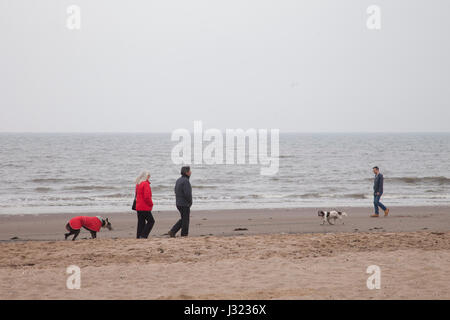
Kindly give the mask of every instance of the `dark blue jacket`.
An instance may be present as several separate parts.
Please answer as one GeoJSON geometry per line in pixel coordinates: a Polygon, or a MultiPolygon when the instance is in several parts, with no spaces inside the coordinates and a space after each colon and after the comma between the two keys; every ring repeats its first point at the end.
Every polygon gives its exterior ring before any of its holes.
{"type": "Polygon", "coordinates": [[[374,194],[378,193],[381,195],[383,192],[383,188],[384,178],[382,174],[380,173],[377,175],[375,175],[374,182],[374,187],[373,185],[374,193],[374,194]]]}
{"type": "Polygon", "coordinates": [[[176,206],[191,207],[192,205],[192,188],[189,180],[189,176],[183,175],[181,177],[177,179],[176,184],[174,189],[176,198],[176,206]]]}

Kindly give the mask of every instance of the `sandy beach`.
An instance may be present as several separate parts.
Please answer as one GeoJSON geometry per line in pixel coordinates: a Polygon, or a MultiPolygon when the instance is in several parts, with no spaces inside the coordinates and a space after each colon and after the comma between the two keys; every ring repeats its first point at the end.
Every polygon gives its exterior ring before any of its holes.
{"type": "Polygon", "coordinates": [[[128,213],[109,215],[115,230],[99,232],[97,240],[90,240],[88,232],[82,231],[78,241],[63,241],[64,226],[70,215],[0,215],[0,299],[450,299],[450,207],[392,207],[389,218],[368,218],[371,208],[343,208],[349,215],[343,224],[321,226],[316,208],[247,210],[192,211],[190,237],[170,239],[163,235],[179,216],[176,212],[155,212],[156,225],[148,240],[135,240],[136,214],[128,213]],[[70,264],[81,267],[81,290],[66,289],[66,269],[70,264]],[[366,270],[369,265],[378,265],[381,271],[381,289],[369,290],[366,284],[368,276],[366,270]]]}
{"type": "MultiPolygon", "coordinates": [[[[77,311],[79,315],[119,316],[114,310],[175,318],[209,318],[220,319],[219,304],[228,305],[227,319],[279,319],[283,310],[299,318],[309,313],[301,306],[308,305],[319,316],[363,315],[369,312],[387,313],[380,303],[359,313],[351,305],[338,309],[337,300],[450,300],[450,41],[450,1],[417,1],[406,7],[406,1],[193,1],[142,1],[138,3],[91,1],[33,1],[6,1],[0,1],[0,111],[0,298],[17,316],[23,310],[46,316],[52,314],[47,300],[71,300],[58,315],[65,317],[77,311]],[[130,310],[116,300],[140,300],[130,310]],[[255,306],[267,306],[267,314],[253,310],[255,306]],[[330,301],[330,308],[310,300],[330,301]],[[80,304],[88,304],[97,309],[93,313],[80,304]],[[23,308],[24,300],[33,300],[29,308],[23,308]]],[[[413,301],[414,307],[397,306],[400,314],[425,308],[413,301]]]]}

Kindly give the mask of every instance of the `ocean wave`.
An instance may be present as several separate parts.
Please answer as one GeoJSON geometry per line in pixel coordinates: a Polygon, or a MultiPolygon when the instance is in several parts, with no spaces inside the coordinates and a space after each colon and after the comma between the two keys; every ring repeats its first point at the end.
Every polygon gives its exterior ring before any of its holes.
{"type": "Polygon", "coordinates": [[[280,159],[289,158],[295,158],[295,156],[293,155],[280,155],[279,157],[280,159]]]}
{"type": "Polygon", "coordinates": [[[449,178],[442,176],[432,176],[428,177],[398,177],[386,178],[386,181],[392,181],[409,184],[417,184],[421,183],[434,184],[445,185],[450,184],[450,178],[449,178]]]}
{"type": "Polygon", "coordinates": [[[80,196],[72,197],[67,197],[69,196],[61,197],[57,197],[51,196],[53,197],[47,197],[41,200],[50,201],[95,201],[95,198],[91,197],[78,197],[80,196]]]}
{"type": "Polygon", "coordinates": [[[0,168],[25,168],[25,166],[23,165],[19,165],[14,163],[10,163],[8,164],[4,164],[0,165],[0,168]]]}
{"type": "Polygon", "coordinates": [[[109,194],[98,196],[100,198],[130,198],[134,197],[134,195],[130,193],[131,194],[119,193],[115,193],[113,194],[109,194]]]}
{"type": "Polygon", "coordinates": [[[94,191],[111,190],[115,190],[116,188],[117,187],[109,186],[90,185],[80,186],[79,185],[77,186],[64,187],[63,190],[74,191],[94,191]]]}
{"type": "Polygon", "coordinates": [[[292,194],[284,195],[283,198],[288,198],[288,199],[292,198],[296,198],[307,199],[320,197],[322,196],[318,193],[307,193],[303,194],[292,194]]]}
{"type": "Polygon", "coordinates": [[[152,192],[157,191],[162,191],[171,190],[173,192],[174,185],[151,185],[152,192]]]}
{"type": "Polygon", "coordinates": [[[269,180],[276,181],[289,182],[297,182],[299,179],[295,177],[279,176],[273,176],[269,178],[271,179],[269,180]]]}
{"type": "Polygon", "coordinates": [[[53,189],[49,187],[38,187],[34,189],[37,192],[45,193],[50,191],[53,189]]]}
{"type": "Polygon", "coordinates": [[[247,195],[244,195],[236,196],[236,199],[242,200],[245,199],[260,199],[264,198],[264,195],[258,194],[251,194],[247,195]]]}
{"type": "Polygon", "coordinates": [[[59,178],[34,178],[36,179],[31,179],[31,182],[36,183],[56,183],[67,182],[68,180],[69,179],[59,178]]]}
{"type": "Polygon", "coordinates": [[[193,185],[192,188],[195,189],[217,189],[217,186],[207,185],[193,185]]]}
{"type": "Polygon", "coordinates": [[[343,198],[360,199],[366,199],[368,198],[366,194],[358,193],[353,193],[351,194],[345,194],[342,196],[343,198]]]}
{"type": "Polygon", "coordinates": [[[340,193],[332,194],[327,194],[315,192],[310,193],[296,194],[288,194],[276,196],[264,195],[247,195],[239,196],[238,199],[253,198],[266,198],[275,199],[279,198],[288,199],[314,199],[318,198],[325,199],[334,199],[338,198],[347,199],[369,199],[368,195],[361,193],[339,194],[340,193]]]}
{"type": "Polygon", "coordinates": [[[32,181],[30,182],[37,183],[62,183],[73,182],[77,182],[79,183],[85,180],[81,179],[67,178],[35,178],[30,180],[32,181]]]}

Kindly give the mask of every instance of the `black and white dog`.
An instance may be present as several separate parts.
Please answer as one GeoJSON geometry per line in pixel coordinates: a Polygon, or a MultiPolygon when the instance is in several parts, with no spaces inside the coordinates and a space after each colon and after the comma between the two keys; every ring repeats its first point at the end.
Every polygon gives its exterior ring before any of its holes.
{"type": "Polygon", "coordinates": [[[346,212],[341,212],[334,210],[331,211],[318,211],[318,216],[321,217],[322,217],[322,221],[321,225],[325,224],[326,220],[330,225],[334,225],[337,219],[342,220],[342,225],[343,223],[344,225],[343,219],[344,215],[346,218],[347,214],[346,212]]]}

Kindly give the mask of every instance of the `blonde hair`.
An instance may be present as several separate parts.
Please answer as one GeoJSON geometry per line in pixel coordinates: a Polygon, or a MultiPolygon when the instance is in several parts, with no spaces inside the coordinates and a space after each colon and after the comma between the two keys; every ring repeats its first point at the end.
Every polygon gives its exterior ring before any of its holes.
{"type": "Polygon", "coordinates": [[[148,180],[149,176],[150,178],[150,173],[148,171],[144,171],[136,178],[135,183],[137,185],[138,185],[142,182],[148,180]]]}

